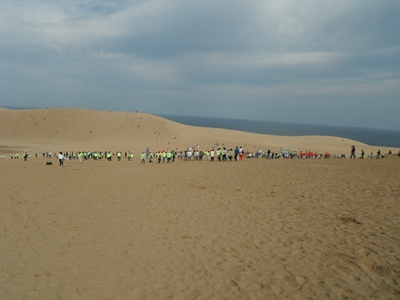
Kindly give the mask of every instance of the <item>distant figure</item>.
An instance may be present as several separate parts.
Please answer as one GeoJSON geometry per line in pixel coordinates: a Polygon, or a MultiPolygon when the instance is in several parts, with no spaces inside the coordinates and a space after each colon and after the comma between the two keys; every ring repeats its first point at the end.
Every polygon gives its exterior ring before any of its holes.
{"type": "Polygon", "coordinates": [[[59,162],[60,167],[63,167],[63,162],[65,158],[63,154],[61,153],[63,152],[59,152],[58,156],[59,162]]]}
{"type": "Polygon", "coordinates": [[[356,153],[356,149],[354,145],[351,147],[351,152],[350,159],[354,158],[355,159],[356,158],[355,151],[356,153]]]}
{"type": "Polygon", "coordinates": [[[360,159],[364,159],[364,154],[365,156],[364,150],[361,150],[361,155],[360,159]]]}
{"type": "MultiPolygon", "coordinates": [[[[210,161],[214,161],[215,152],[213,148],[210,153],[210,161]]],[[[399,150],[399,154],[400,156],[400,152],[399,150]]]]}
{"type": "Polygon", "coordinates": [[[140,157],[140,159],[141,163],[145,163],[146,155],[145,151],[144,153],[143,151],[140,157]]]}
{"type": "Polygon", "coordinates": [[[377,154],[376,158],[379,159],[381,155],[381,153],[380,148],[377,153],[377,154]]]}

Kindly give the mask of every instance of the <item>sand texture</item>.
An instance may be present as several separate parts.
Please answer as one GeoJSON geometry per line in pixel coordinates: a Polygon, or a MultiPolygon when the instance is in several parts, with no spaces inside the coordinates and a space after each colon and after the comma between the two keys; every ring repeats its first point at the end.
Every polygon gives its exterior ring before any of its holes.
{"type": "Polygon", "coordinates": [[[186,161],[179,159],[172,163],[140,163],[138,153],[148,147],[158,150],[164,148],[184,148],[190,145],[210,145],[211,141],[233,147],[241,144],[250,148],[277,149],[286,147],[348,153],[352,144],[375,152],[377,148],[338,137],[277,137],[226,130],[190,127],[146,114],[52,109],[27,111],[0,110],[0,152],[8,157],[0,162],[1,199],[0,222],[0,299],[400,299],[400,159],[395,156],[383,159],[246,159],[234,162],[186,161]],[[62,169],[55,158],[10,159],[9,154],[22,149],[32,153],[46,151],[110,150],[135,151],[135,160],[66,161],[62,169]]]}

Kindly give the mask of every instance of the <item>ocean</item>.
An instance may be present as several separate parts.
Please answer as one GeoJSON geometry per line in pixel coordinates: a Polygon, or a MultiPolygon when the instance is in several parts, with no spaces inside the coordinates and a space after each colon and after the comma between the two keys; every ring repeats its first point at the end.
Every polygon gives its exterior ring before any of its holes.
{"type": "Polygon", "coordinates": [[[350,127],[319,125],[289,123],[265,121],[245,120],[222,118],[185,116],[157,114],[161,117],[180,123],[193,126],[210,127],[237,130],[255,133],[288,136],[301,136],[312,135],[333,136],[351,139],[373,146],[380,146],[400,148],[400,131],[395,130],[373,129],[350,127]]]}

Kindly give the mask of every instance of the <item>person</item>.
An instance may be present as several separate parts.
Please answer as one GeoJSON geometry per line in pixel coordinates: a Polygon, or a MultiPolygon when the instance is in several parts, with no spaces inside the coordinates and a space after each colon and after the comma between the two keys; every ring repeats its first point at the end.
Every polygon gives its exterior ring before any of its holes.
{"type": "Polygon", "coordinates": [[[238,147],[236,146],[234,154],[234,160],[237,161],[239,160],[239,153],[240,151],[238,147]]]}
{"type": "Polygon", "coordinates": [[[63,167],[63,162],[65,158],[63,154],[61,153],[63,152],[59,152],[58,156],[59,162],[60,167],[63,167]]]}
{"type": "Polygon", "coordinates": [[[214,159],[215,153],[213,148],[210,153],[210,161],[214,161],[214,159]]]}
{"type": "Polygon", "coordinates": [[[83,152],[79,152],[77,156],[78,158],[78,162],[81,163],[84,157],[84,153],[83,152]]]}
{"type": "Polygon", "coordinates": [[[361,150],[361,157],[359,158],[364,159],[365,152],[363,151],[365,150],[361,150]]]}
{"type": "Polygon", "coordinates": [[[186,156],[188,161],[190,161],[192,156],[192,153],[190,149],[188,151],[187,149],[186,156]]]}
{"type": "Polygon", "coordinates": [[[351,152],[350,159],[354,158],[355,160],[356,156],[355,153],[356,149],[354,145],[351,147],[351,152]]]}
{"type": "Polygon", "coordinates": [[[28,155],[26,151],[25,150],[23,157],[25,162],[26,160],[27,162],[28,155]]]}
{"type": "Polygon", "coordinates": [[[146,155],[145,151],[144,153],[143,151],[140,157],[141,163],[145,163],[146,155]]]}
{"type": "Polygon", "coordinates": [[[376,159],[379,159],[381,155],[381,150],[379,149],[377,153],[376,159]]]}
{"type": "Polygon", "coordinates": [[[159,151],[157,155],[157,159],[158,163],[161,163],[162,157],[161,151],[159,151]]]}
{"type": "Polygon", "coordinates": [[[172,155],[171,151],[169,150],[168,149],[166,154],[167,162],[168,163],[171,161],[172,155]]]}

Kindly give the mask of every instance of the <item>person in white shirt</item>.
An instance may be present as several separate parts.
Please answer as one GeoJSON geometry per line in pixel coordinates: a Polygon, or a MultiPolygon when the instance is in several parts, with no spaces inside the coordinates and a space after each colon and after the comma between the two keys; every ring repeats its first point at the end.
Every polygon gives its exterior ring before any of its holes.
{"type": "Polygon", "coordinates": [[[63,152],[59,152],[58,156],[60,167],[63,167],[63,162],[65,158],[63,154],[61,153],[63,152]]]}
{"type": "Polygon", "coordinates": [[[214,159],[215,153],[213,148],[210,153],[210,161],[214,161],[214,159]]]}

